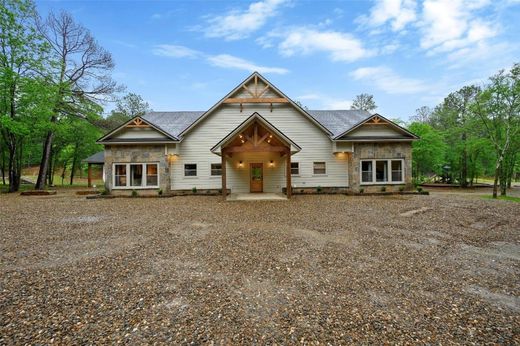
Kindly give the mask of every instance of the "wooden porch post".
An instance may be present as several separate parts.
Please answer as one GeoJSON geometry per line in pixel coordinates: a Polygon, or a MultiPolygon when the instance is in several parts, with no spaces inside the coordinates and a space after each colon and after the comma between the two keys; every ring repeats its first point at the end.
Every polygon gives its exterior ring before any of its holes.
{"type": "Polygon", "coordinates": [[[92,187],[92,166],[91,168],[92,164],[90,163],[88,163],[88,186],[89,188],[92,187]]]}
{"type": "Polygon", "coordinates": [[[290,148],[286,148],[286,156],[287,154],[286,161],[286,166],[287,164],[286,171],[286,194],[288,199],[291,198],[292,194],[291,177],[291,153],[290,148]]]}
{"type": "Polygon", "coordinates": [[[221,154],[221,169],[222,175],[221,173],[222,183],[222,196],[223,196],[225,200],[227,195],[226,178],[226,157],[225,159],[226,154],[224,149],[222,149],[221,154]]]}

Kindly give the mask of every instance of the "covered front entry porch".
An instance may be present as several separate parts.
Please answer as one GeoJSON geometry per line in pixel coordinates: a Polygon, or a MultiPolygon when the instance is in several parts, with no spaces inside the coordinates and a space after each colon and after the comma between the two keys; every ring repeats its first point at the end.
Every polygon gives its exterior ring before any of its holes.
{"type": "Polygon", "coordinates": [[[259,194],[263,193],[280,194],[285,186],[287,198],[291,198],[291,155],[301,149],[285,135],[257,113],[254,113],[214,147],[211,149],[214,153],[221,156],[222,182],[222,190],[224,198],[229,188],[232,194],[259,194]]]}

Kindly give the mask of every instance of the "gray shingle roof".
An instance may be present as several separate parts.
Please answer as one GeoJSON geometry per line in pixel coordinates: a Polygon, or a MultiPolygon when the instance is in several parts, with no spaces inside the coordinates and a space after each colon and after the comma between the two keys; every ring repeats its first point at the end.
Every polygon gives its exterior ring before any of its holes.
{"type": "Polygon", "coordinates": [[[97,163],[99,164],[104,163],[104,151],[101,151],[90,156],[83,160],[83,162],[92,163],[96,164],[97,163]]]}
{"type": "Polygon", "coordinates": [[[307,110],[307,112],[330,131],[333,133],[333,138],[343,133],[355,125],[371,116],[371,115],[368,111],[360,110],[307,110]]]}
{"type": "Polygon", "coordinates": [[[171,135],[177,138],[181,132],[198,119],[205,111],[176,111],[174,112],[151,112],[144,115],[143,118],[148,121],[165,131],[171,135]]]}
{"type": "MultiPolygon", "coordinates": [[[[307,112],[317,121],[333,133],[333,137],[339,135],[370,116],[370,112],[359,110],[308,110],[307,112]]],[[[206,112],[203,111],[178,111],[174,112],[151,112],[144,115],[143,118],[148,121],[177,138],[181,132],[194,122],[206,112]]]]}

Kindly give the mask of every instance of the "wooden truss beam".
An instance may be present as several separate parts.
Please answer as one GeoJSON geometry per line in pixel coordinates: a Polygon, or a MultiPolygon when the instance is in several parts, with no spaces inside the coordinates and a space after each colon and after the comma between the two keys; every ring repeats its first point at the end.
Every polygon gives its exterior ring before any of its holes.
{"type": "Polygon", "coordinates": [[[289,103],[289,100],[285,98],[229,98],[225,100],[222,102],[224,103],[230,104],[237,103],[241,104],[246,103],[289,103]]]}
{"type": "Polygon", "coordinates": [[[223,153],[228,154],[244,152],[279,152],[284,154],[286,153],[288,148],[284,146],[279,146],[259,147],[255,147],[249,148],[241,146],[234,146],[232,147],[228,147],[223,150],[223,153]]]}

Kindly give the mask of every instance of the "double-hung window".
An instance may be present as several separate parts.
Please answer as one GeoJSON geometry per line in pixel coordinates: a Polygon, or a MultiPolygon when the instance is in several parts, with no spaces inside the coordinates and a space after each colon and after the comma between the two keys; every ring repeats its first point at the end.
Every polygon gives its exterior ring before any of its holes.
{"type": "Polygon", "coordinates": [[[403,167],[404,163],[404,159],[374,159],[370,160],[361,160],[360,170],[361,172],[361,184],[370,184],[389,183],[400,184],[404,183],[403,167]]]}
{"type": "Polygon", "coordinates": [[[114,188],[155,188],[159,187],[158,164],[156,163],[115,163],[113,170],[113,184],[114,188]]]}
{"type": "Polygon", "coordinates": [[[189,177],[193,177],[197,176],[197,164],[185,164],[184,167],[184,176],[189,177]]]}
{"type": "Polygon", "coordinates": [[[211,165],[211,176],[221,176],[222,174],[222,164],[220,163],[214,163],[212,164],[211,165]]]}
{"type": "Polygon", "coordinates": [[[313,174],[316,175],[325,175],[326,173],[326,163],[324,162],[314,162],[313,165],[313,174]]]}
{"type": "Polygon", "coordinates": [[[291,175],[295,176],[299,175],[299,162],[291,162],[291,175]]]}

